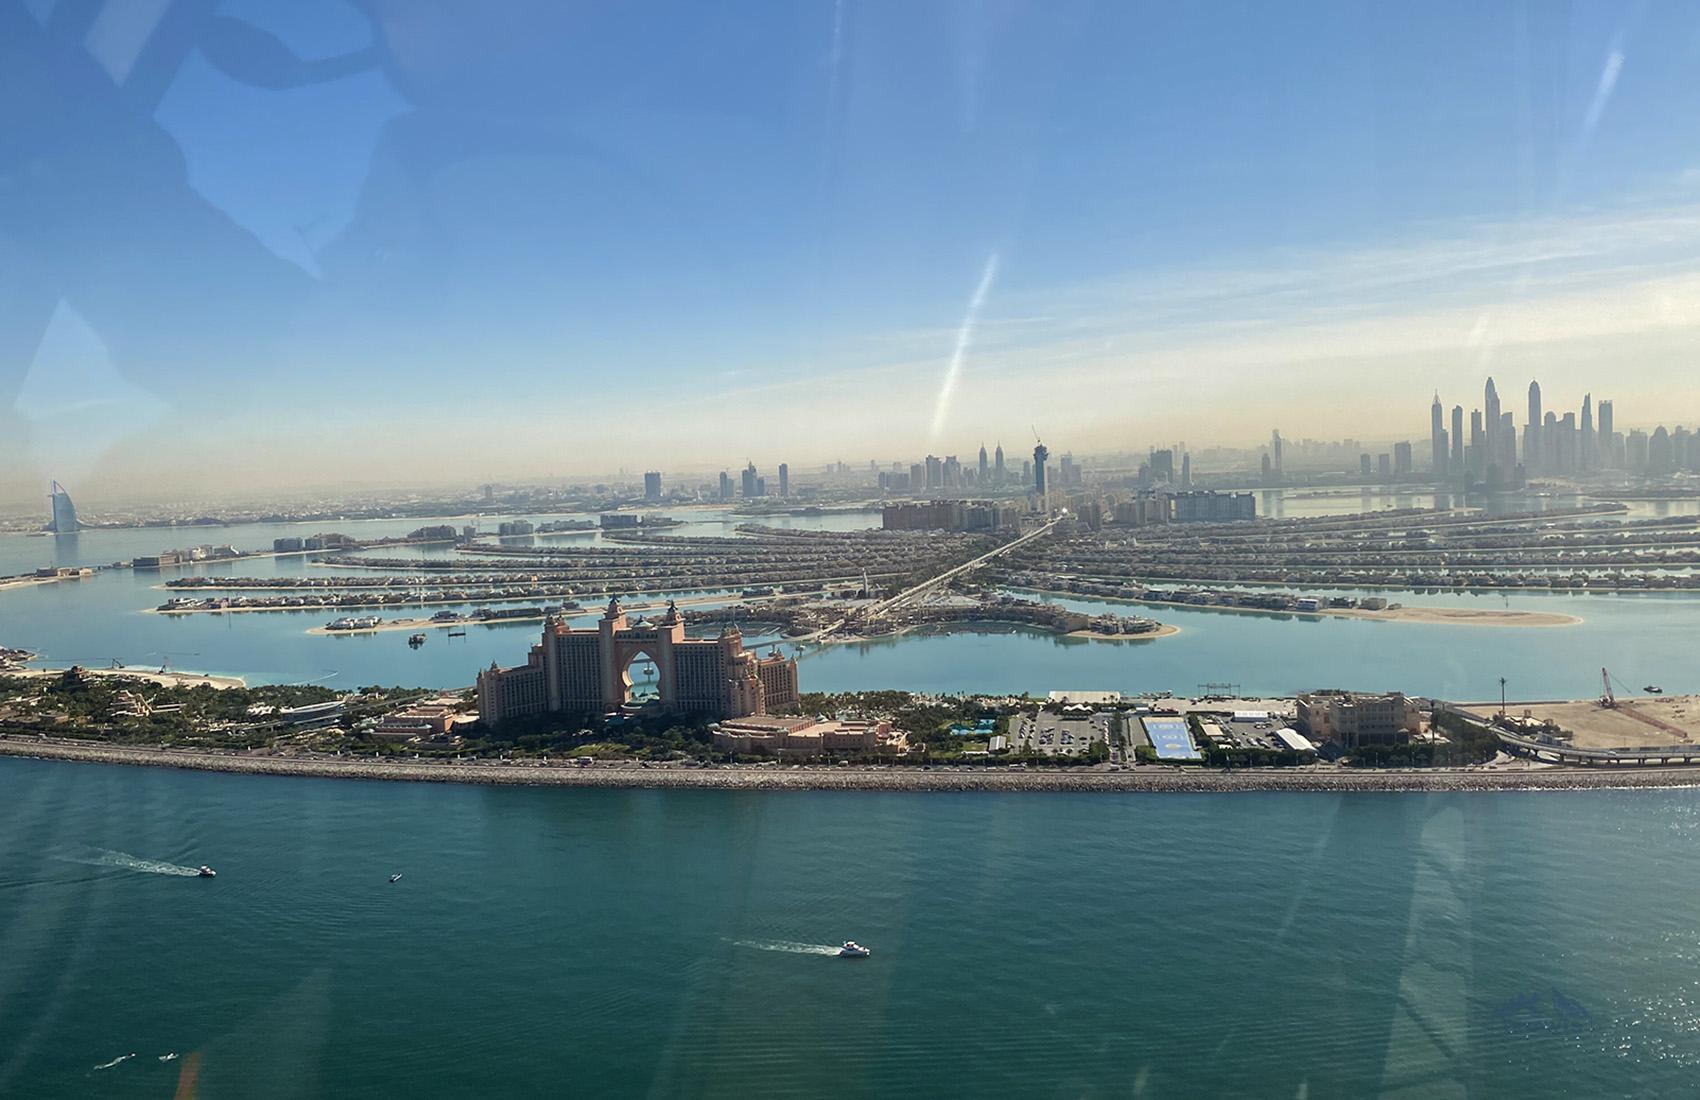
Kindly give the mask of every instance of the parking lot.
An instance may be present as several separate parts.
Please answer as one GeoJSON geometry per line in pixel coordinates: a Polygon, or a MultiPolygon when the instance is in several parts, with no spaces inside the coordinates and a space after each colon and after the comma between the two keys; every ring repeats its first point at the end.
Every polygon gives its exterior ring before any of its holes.
{"type": "Polygon", "coordinates": [[[1275,730],[1286,726],[1285,722],[1277,723],[1272,720],[1253,722],[1239,722],[1216,718],[1204,718],[1202,722],[1204,734],[1213,742],[1224,747],[1253,748],[1279,750],[1285,747],[1274,735],[1275,730]]]}
{"type": "Polygon", "coordinates": [[[1100,712],[1085,716],[1065,716],[1041,711],[1020,716],[1011,723],[1012,748],[1017,752],[1030,752],[1048,755],[1084,755],[1095,741],[1108,744],[1111,724],[1115,716],[1112,712],[1100,712]]]}

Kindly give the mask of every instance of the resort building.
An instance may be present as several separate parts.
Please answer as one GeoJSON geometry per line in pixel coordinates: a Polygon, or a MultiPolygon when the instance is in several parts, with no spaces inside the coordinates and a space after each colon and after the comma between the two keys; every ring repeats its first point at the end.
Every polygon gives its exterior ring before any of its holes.
{"type": "Polygon", "coordinates": [[[729,628],[713,639],[687,638],[682,617],[670,600],[666,613],[653,621],[629,620],[615,597],[595,627],[575,630],[556,617],[545,623],[541,641],[532,647],[526,665],[503,669],[494,665],[478,674],[477,687],[480,720],[490,724],[514,716],[546,712],[606,713],[618,710],[630,701],[632,684],[627,670],[641,656],[652,661],[657,671],[659,703],[664,712],[703,714],[721,718],[736,718],[796,708],[799,702],[795,660],[775,654],[764,659],[744,649],[737,628],[729,628]]]}
{"type": "Polygon", "coordinates": [[[926,502],[890,503],[883,508],[882,525],[883,530],[945,530],[955,532],[996,532],[1015,530],[1020,524],[1021,510],[1012,505],[987,501],[934,500],[926,502]]]}
{"type": "Polygon", "coordinates": [[[1296,727],[1313,742],[1334,741],[1344,746],[1404,744],[1421,729],[1420,713],[1415,702],[1399,692],[1372,694],[1333,690],[1322,690],[1297,696],[1296,727]]]}
{"type": "Polygon", "coordinates": [[[865,755],[877,752],[902,752],[907,750],[906,734],[893,730],[889,722],[837,721],[814,718],[757,716],[725,720],[716,725],[713,734],[715,750],[746,755],[761,754],[783,757],[811,758],[826,755],[865,755]]]}
{"type": "Polygon", "coordinates": [[[53,481],[50,492],[51,520],[47,530],[59,534],[70,534],[78,532],[81,526],[73,503],[68,493],[58,482],[53,481]]]}
{"type": "Polygon", "coordinates": [[[450,738],[458,725],[473,720],[458,713],[458,700],[451,697],[417,702],[385,716],[371,731],[375,738],[390,740],[426,742],[441,741],[450,738]]]}

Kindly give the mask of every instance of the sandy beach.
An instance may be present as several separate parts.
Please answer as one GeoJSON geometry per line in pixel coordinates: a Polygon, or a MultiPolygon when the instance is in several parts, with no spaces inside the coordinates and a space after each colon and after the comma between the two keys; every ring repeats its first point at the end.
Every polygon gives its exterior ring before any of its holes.
{"type": "MultiPolygon", "coordinates": [[[[1294,617],[1339,617],[1384,621],[1506,627],[1554,627],[1576,625],[1583,622],[1582,618],[1558,613],[1497,609],[1405,607],[1380,611],[1340,608],[1322,608],[1312,611],[1182,603],[1171,601],[1129,599],[1118,601],[1161,607],[1175,607],[1201,611],[1294,617]]],[[[1113,597],[1093,597],[1108,600],[1113,597]]]]}
{"type": "MultiPolygon", "coordinates": [[[[97,668],[84,668],[83,673],[92,676],[102,676],[145,681],[165,687],[193,687],[205,684],[220,689],[246,686],[245,680],[234,677],[182,672],[153,672],[132,668],[105,669],[97,668]]],[[[30,678],[53,677],[63,676],[64,669],[16,669],[4,675],[30,678]]]]}
{"type": "Polygon", "coordinates": [[[540,764],[464,762],[447,763],[230,754],[137,748],[0,735],[0,755],[106,764],[139,765],[235,773],[375,780],[533,786],[797,791],[804,790],[1113,793],[1488,791],[1606,789],[1700,786],[1700,769],[1654,768],[1632,771],[1522,767],[1361,771],[1330,768],[1254,769],[1228,772],[1151,765],[1120,771],[1015,769],[980,767],[924,770],[913,767],[710,767],[540,764]]]}
{"type": "Polygon", "coordinates": [[[519,616],[496,619],[465,618],[452,620],[438,620],[426,618],[407,618],[383,621],[376,626],[351,629],[330,629],[324,626],[310,628],[304,632],[311,635],[354,635],[396,631],[422,631],[428,629],[463,627],[475,625],[501,625],[517,623],[539,623],[544,621],[544,615],[519,616]]]}
{"type": "Polygon", "coordinates": [[[1581,618],[1559,613],[1498,609],[1404,607],[1383,611],[1342,609],[1316,613],[1373,620],[1506,627],[1557,627],[1577,625],[1583,622],[1581,618]]]}
{"type": "Polygon", "coordinates": [[[1083,638],[1100,641],[1113,642],[1136,642],[1153,640],[1172,636],[1181,632],[1183,628],[1171,624],[1163,623],[1154,631],[1142,634],[1103,634],[1088,630],[1069,632],[1066,636],[1076,638],[1083,638]]]}
{"type": "Polygon", "coordinates": [[[97,574],[91,573],[85,573],[51,577],[19,576],[0,578],[0,590],[30,587],[57,583],[92,579],[97,574]]]}

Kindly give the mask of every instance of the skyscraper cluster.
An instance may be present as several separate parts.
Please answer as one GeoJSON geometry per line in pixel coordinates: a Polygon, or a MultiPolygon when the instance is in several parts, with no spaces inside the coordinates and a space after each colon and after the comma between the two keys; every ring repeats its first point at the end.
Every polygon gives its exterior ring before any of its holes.
{"type": "MultiPolygon", "coordinates": [[[[769,496],[769,483],[766,477],[759,474],[754,463],[749,461],[736,484],[728,472],[722,470],[719,474],[717,496],[721,501],[732,501],[740,494],[746,499],[769,496]]],[[[782,499],[790,496],[789,465],[781,462],[778,467],[778,494],[782,499]]],[[[657,494],[659,494],[659,475],[655,475],[657,494]]],[[[646,496],[648,488],[648,475],[646,475],[646,496]]]]}
{"type": "Polygon", "coordinates": [[[1584,476],[1614,469],[1636,474],[1662,474],[1685,470],[1700,471],[1700,435],[1679,427],[1671,431],[1661,426],[1650,435],[1638,430],[1617,432],[1611,400],[1593,401],[1591,394],[1584,394],[1579,410],[1561,413],[1545,408],[1539,381],[1532,381],[1528,387],[1527,410],[1520,441],[1512,412],[1502,410],[1496,385],[1491,377],[1485,383],[1482,408],[1471,411],[1466,437],[1463,406],[1455,404],[1450,413],[1450,430],[1438,392],[1431,406],[1431,468],[1436,481],[1467,481],[1493,487],[1514,485],[1527,477],[1584,476]]]}
{"type": "Polygon", "coordinates": [[[954,455],[939,456],[929,455],[921,462],[906,466],[895,462],[891,470],[878,472],[877,483],[880,490],[899,493],[936,490],[979,491],[1016,487],[1006,471],[1004,450],[1000,444],[990,453],[983,444],[979,448],[975,461],[966,465],[954,455]]]}

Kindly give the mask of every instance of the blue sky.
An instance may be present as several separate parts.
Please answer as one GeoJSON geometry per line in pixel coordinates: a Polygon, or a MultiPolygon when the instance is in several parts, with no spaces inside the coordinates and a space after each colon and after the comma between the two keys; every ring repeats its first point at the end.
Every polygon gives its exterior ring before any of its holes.
{"type": "Polygon", "coordinates": [[[228,0],[175,68],[147,123],[125,120],[89,73],[124,28],[55,41],[50,0],[29,0],[0,41],[79,77],[23,84],[37,124],[8,154],[7,173],[41,152],[70,182],[29,191],[1,225],[64,291],[27,376],[10,378],[27,444],[0,463],[76,467],[117,484],[188,448],[263,482],[335,477],[317,444],[342,439],[374,477],[508,478],[639,466],[908,457],[1021,437],[1035,418],[1062,447],[1123,450],[1169,440],[1251,443],[1279,424],[1291,435],[1374,437],[1363,422],[1400,403],[1390,434],[1423,435],[1430,390],[1467,404],[1489,370],[1514,392],[1533,374],[1569,402],[1606,370],[1625,424],[1700,413],[1700,394],[1681,382],[1700,321],[1687,301],[1695,269],[1700,7],[1676,3],[1149,3],[796,0],[611,5],[531,0],[469,5],[440,0],[228,0]],[[402,459],[410,433],[494,423],[511,427],[472,451],[402,459]],[[279,88],[276,71],[362,52],[343,77],[279,88]],[[135,160],[140,184],[120,201],[94,174],[135,160]],[[103,424],[64,451],[64,423],[103,424]]]}

